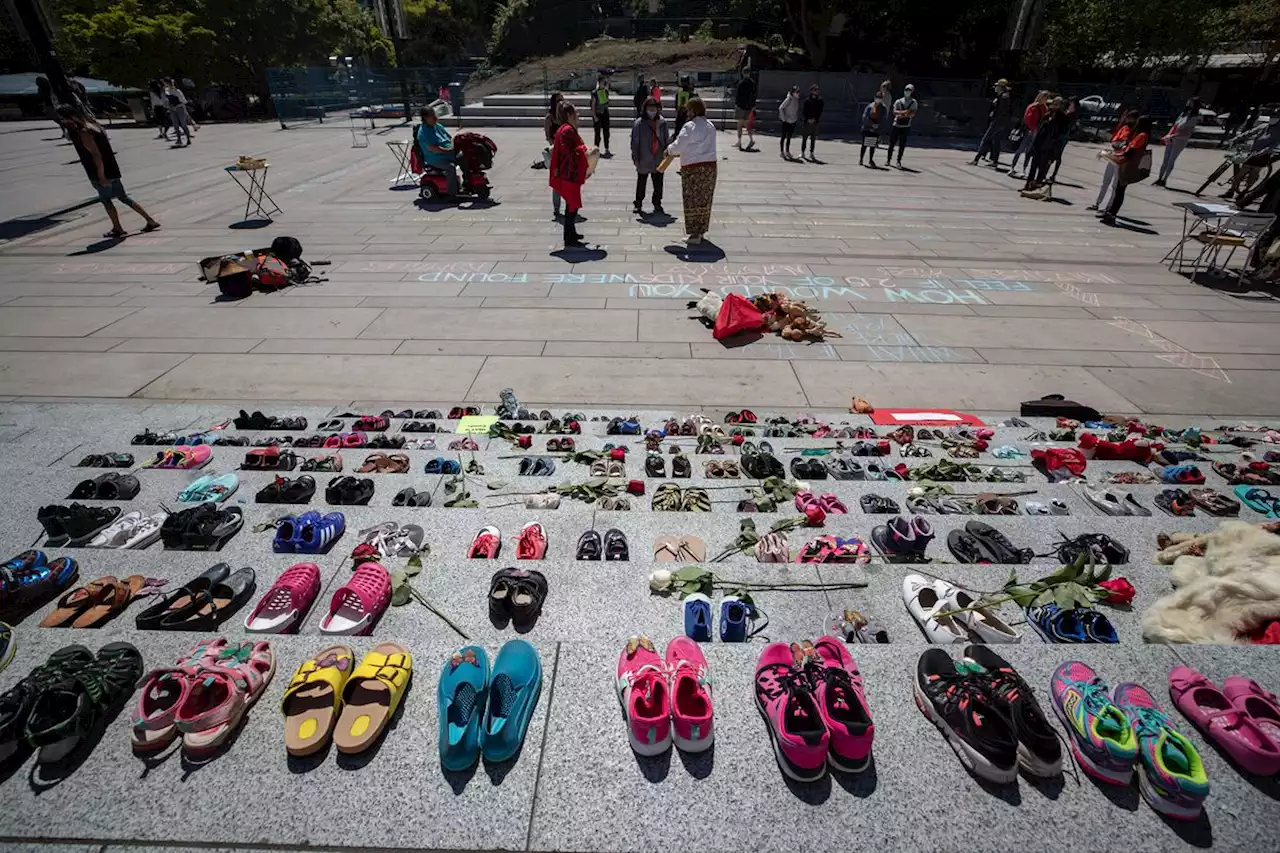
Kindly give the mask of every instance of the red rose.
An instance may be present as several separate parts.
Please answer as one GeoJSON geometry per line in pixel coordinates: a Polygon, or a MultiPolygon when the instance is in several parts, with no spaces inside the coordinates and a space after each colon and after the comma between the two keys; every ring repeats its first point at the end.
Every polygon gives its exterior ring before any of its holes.
{"type": "Polygon", "coordinates": [[[613,460],[625,461],[626,452],[624,448],[614,448],[609,451],[609,457],[613,460]]]}
{"type": "Polygon", "coordinates": [[[528,435],[521,435],[516,438],[516,444],[520,447],[526,449],[531,448],[532,440],[532,436],[528,435]]]}
{"type": "Polygon", "coordinates": [[[817,503],[810,503],[805,507],[804,512],[805,521],[806,525],[813,527],[822,527],[826,518],[826,513],[817,503]]]}
{"type": "Polygon", "coordinates": [[[1137,591],[1127,579],[1120,577],[1098,583],[1098,586],[1108,591],[1108,595],[1103,599],[1104,603],[1115,605],[1127,605],[1131,603],[1137,591]]]}
{"type": "Polygon", "coordinates": [[[732,442],[735,446],[739,446],[743,444],[745,440],[745,436],[740,434],[732,437],[732,442]]]}
{"type": "Polygon", "coordinates": [[[628,493],[639,496],[645,494],[645,484],[643,480],[630,480],[626,489],[628,493]]]}

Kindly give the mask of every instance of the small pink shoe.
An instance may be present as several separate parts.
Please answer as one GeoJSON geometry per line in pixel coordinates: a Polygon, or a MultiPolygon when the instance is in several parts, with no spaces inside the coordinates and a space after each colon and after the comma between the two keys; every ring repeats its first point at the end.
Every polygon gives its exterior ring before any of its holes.
{"type": "Polygon", "coordinates": [[[389,604],[392,596],[392,586],[389,573],[380,563],[366,562],[357,566],[350,579],[334,593],[331,599],[329,614],[320,623],[320,633],[342,635],[368,635],[389,604]]]}
{"type": "Polygon", "coordinates": [[[827,514],[848,514],[847,506],[834,494],[823,494],[818,500],[819,505],[827,514]]]}
{"type": "Polygon", "coordinates": [[[811,666],[806,670],[815,688],[815,694],[822,719],[830,735],[830,748],[827,761],[836,769],[848,772],[859,772],[866,769],[869,763],[874,734],[874,727],[864,693],[863,682],[856,664],[844,643],[831,636],[823,636],[816,641],[813,647],[819,661],[819,666],[811,666]]]}
{"type": "Polygon", "coordinates": [[[756,705],[765,720],[779,767],[786,776],[801,782],[815,781],[824,775],[830,744],[830,737],[809,682],[803,670],[806,656],[800,647],[779,642],[766,645],[757,665],[755,679],[756,705]]]}
{"type": "Polygon", "coordinates": [[[1242,699],[1238,706],[1200,673],[1186,666],[1178,666],[1170,672],[1170,695],[1178,709],[1209,738],[1217,744],[1248,772],[1262,776],[1272,775],[1280,771],[1280,747],[1242,707],[1245,703],[1242,699]]]}
{"type": "Polygon", "coordinates": [[[712,682],[706,660],[698,644],[687,637],[675,637],[667,646],[666,663],[672,708],[673,728],[672,737],[677,748],[686,752],[702,752],[713,744],[713,713],[711,689],[712,682]]]}
{"type": "Polygon", "coordinates": [[[246,618],[244,624],[247,632],[282,634],[296,632],[310,609],[321,589],[321,576],[318,566],[313,563],[301,563],[290,567],[279,577],[246,618]]]}
{"type": "Polygon", "coordinates": [[[194,446],[179,446],[174,448],[175,467],[179,469],[188,470],[203,468],[212,459],[212,449],[207,445],[198,445],[194,446]]]}
{"type": "Polygon", "coordinates": [[[809,504],[819,503],[819,499],[810,491],[805,490],[797,492],[794,498],[794,503],[797,511],[803,513],[809,504]]]}
{"type": "Polygon", "coordinates": [[[659,755],[670,747],[672,738],[670,695],[664,663],[650,640],[643,635],[629,638],[620,656],[617,669],[616,689],[627,721],[628,737],[632,748],[638,755],[651,756],[659,755]]]}
{"type": "Polygon", "coordinates": [[[1251,679],[1241,676],[1231,676],[1224,680],[1223,692],[1231,701],[1235,708],[1247,714],[1252,720],[1272,741],[1280,752],[1280,700],[1251,679]]]}

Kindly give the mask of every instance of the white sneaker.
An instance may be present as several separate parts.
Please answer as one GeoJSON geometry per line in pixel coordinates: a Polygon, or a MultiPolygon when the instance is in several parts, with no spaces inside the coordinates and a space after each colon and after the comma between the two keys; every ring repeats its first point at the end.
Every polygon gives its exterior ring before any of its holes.
{"type": "MultiPolygon", "coordinates": [[[[955,621],[971,632],[984,643],[1020,643],[1021,635],[997,616],[995,608],[981,608],[958,614],[954,617],[955,621]]],[[[975,598],[965,590],[946,584],[948,590],[946,609],[952,610],[973,607],[977,602],[975,598]]]]}
{"type": "Polygon", "coordinates": [[[957,644],[967,642],[967,634],[955,617],[938,618],[936,614],[943,611],[954,609],[947,600],[946,590],[949,586],[917,574],[908,574],[903,581],[903,596],[908,610],[924,631],[930,642],[941,644],[957,644]]]}
{"type": "Polygon", "coordinates": [[[168,513],[160,512],[149,516],[142,517],[134,526],[125,544],[121,547],[125,549],[144,549],[160,538],[162,526],[168,513]]]}

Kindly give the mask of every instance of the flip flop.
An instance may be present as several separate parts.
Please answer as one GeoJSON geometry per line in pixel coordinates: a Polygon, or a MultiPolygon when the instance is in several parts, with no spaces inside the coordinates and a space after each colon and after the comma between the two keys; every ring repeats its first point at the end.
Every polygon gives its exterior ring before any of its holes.
{"type": "Polygon", "coordinates": [[[299,666],[285,691],[281,706],[285,719],[285,740],[287,752],[296,758],[311,755],[326,747],[339,716],[344,689],[355,667],[354,653],[348,646],[336,645],[323,650],[299,666]]]}
{"type": "Polygon", "coordinates": [[[392,643],[383,643],[366,655],[347,681],[342,691],[343,706],[333,733],[333,742],[343,754],[357,754],[370,747],[383,733],[403,698],[412,677],[413,663],[411,654],[405,647],[392,643]]]}
{"type": "Polygon", "coordinates": [[[706,544],[701,538],[689,536],[679,537],[677,544],[679,552],[683,555],[683,559],[697,563],[701,563],[706,561],[706,544]]]}
{"type": "Polygon", "coordinates": [[[653,547],[653,557],[655,563],[668,563],[680,561],[680,537],[666,536],[655,539],[653,547]]]}
{"type": "Polygon", "coordinates": [[[70,628],[100,628],[125,609],[147,585],[147,579],[141,575],[132,575],[110,584],[110,595],[103,597],[96,603],[83,610],[72,622],[70,628]]]}
{"type": "Polygon", "coordinates": [[[1274,496],[1266,489],[1255,486],[1238,485],[1234,489],[1236,496],[1249,508],[1269,518],[1280,518],[1280,497],[1274,496]]]}
{"type": "Polygon", "coordinates": [[[39,624],[45,628],[68,627],[83,614],[89,610],[113,599],[121,583],[115,576],[104,576],[66,593],[59,599],[56,606],[39,624]]]}
{"type": "Polygon", "coordinates": [[[1214,489],[1207,488],[1190,490],[1190,496],[1193,502],[1210,514],[1216,516],[1238,516],[1240,508],[1240,503],[1227,497],[1214,489]]]}

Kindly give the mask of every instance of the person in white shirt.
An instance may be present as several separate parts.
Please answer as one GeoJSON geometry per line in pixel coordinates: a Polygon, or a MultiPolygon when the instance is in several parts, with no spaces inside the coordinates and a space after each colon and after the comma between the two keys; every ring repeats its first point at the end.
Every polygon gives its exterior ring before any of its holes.
{"type": "Polygon", "coordinates": [[[689,99],[687,106],[689,119],[681,128],[676,138],[667,148],[667,155],[682,158],[680,173],[681,178],[685,228],[690,244],[699,244],[708,230],[717,177],[716,129],[706,117],[706,105],[700,98],[694,96],[689,99]]]}
{"type": "Polygon", "coordinates": [[[893,105],[893,116],[889,140],[887,160],[892,158],[896,142],[898,149],[896,165],[902,169],[902,158],[905,148],[905,142],[908,135],[912,120],[918,111],[918,102],[914,97],[914,86],[909,84],[905,87],[903,97],[896,100],[893,105]]]}
{"type": "Polygon", "coordinates": [[[1187,103],[1183,111],[1177,118],[1173,126],[1162,140],[1165,148],[1157,179],[1152,185],[1156,186],[1166,186],[1167,179],[1171,175],[1178,157],[1187,146],[1200,120],[1200,102],[1198,98],[1192,98],[1187,103]]]}
{"type": "Polygon", "coordinates": [[[183,147],[182,135],[186,135],[186,146],[191,144],[190,118],[187,105],[187,100],[181,89],[176,86],[173,78],[166,78],[164,93],[169,106],[170,116],[174,129],[176,147],[183,147]]]}
{"type": "Polygon", "coordinates": [[[796,125],[799,120],[801,106],[800,91],[799,86],[792,86],[779,108],[779,118],[781,126],[780,147],[780,156],[784,159],[792,159],[790,147],[793,138],[796,125]]]}

